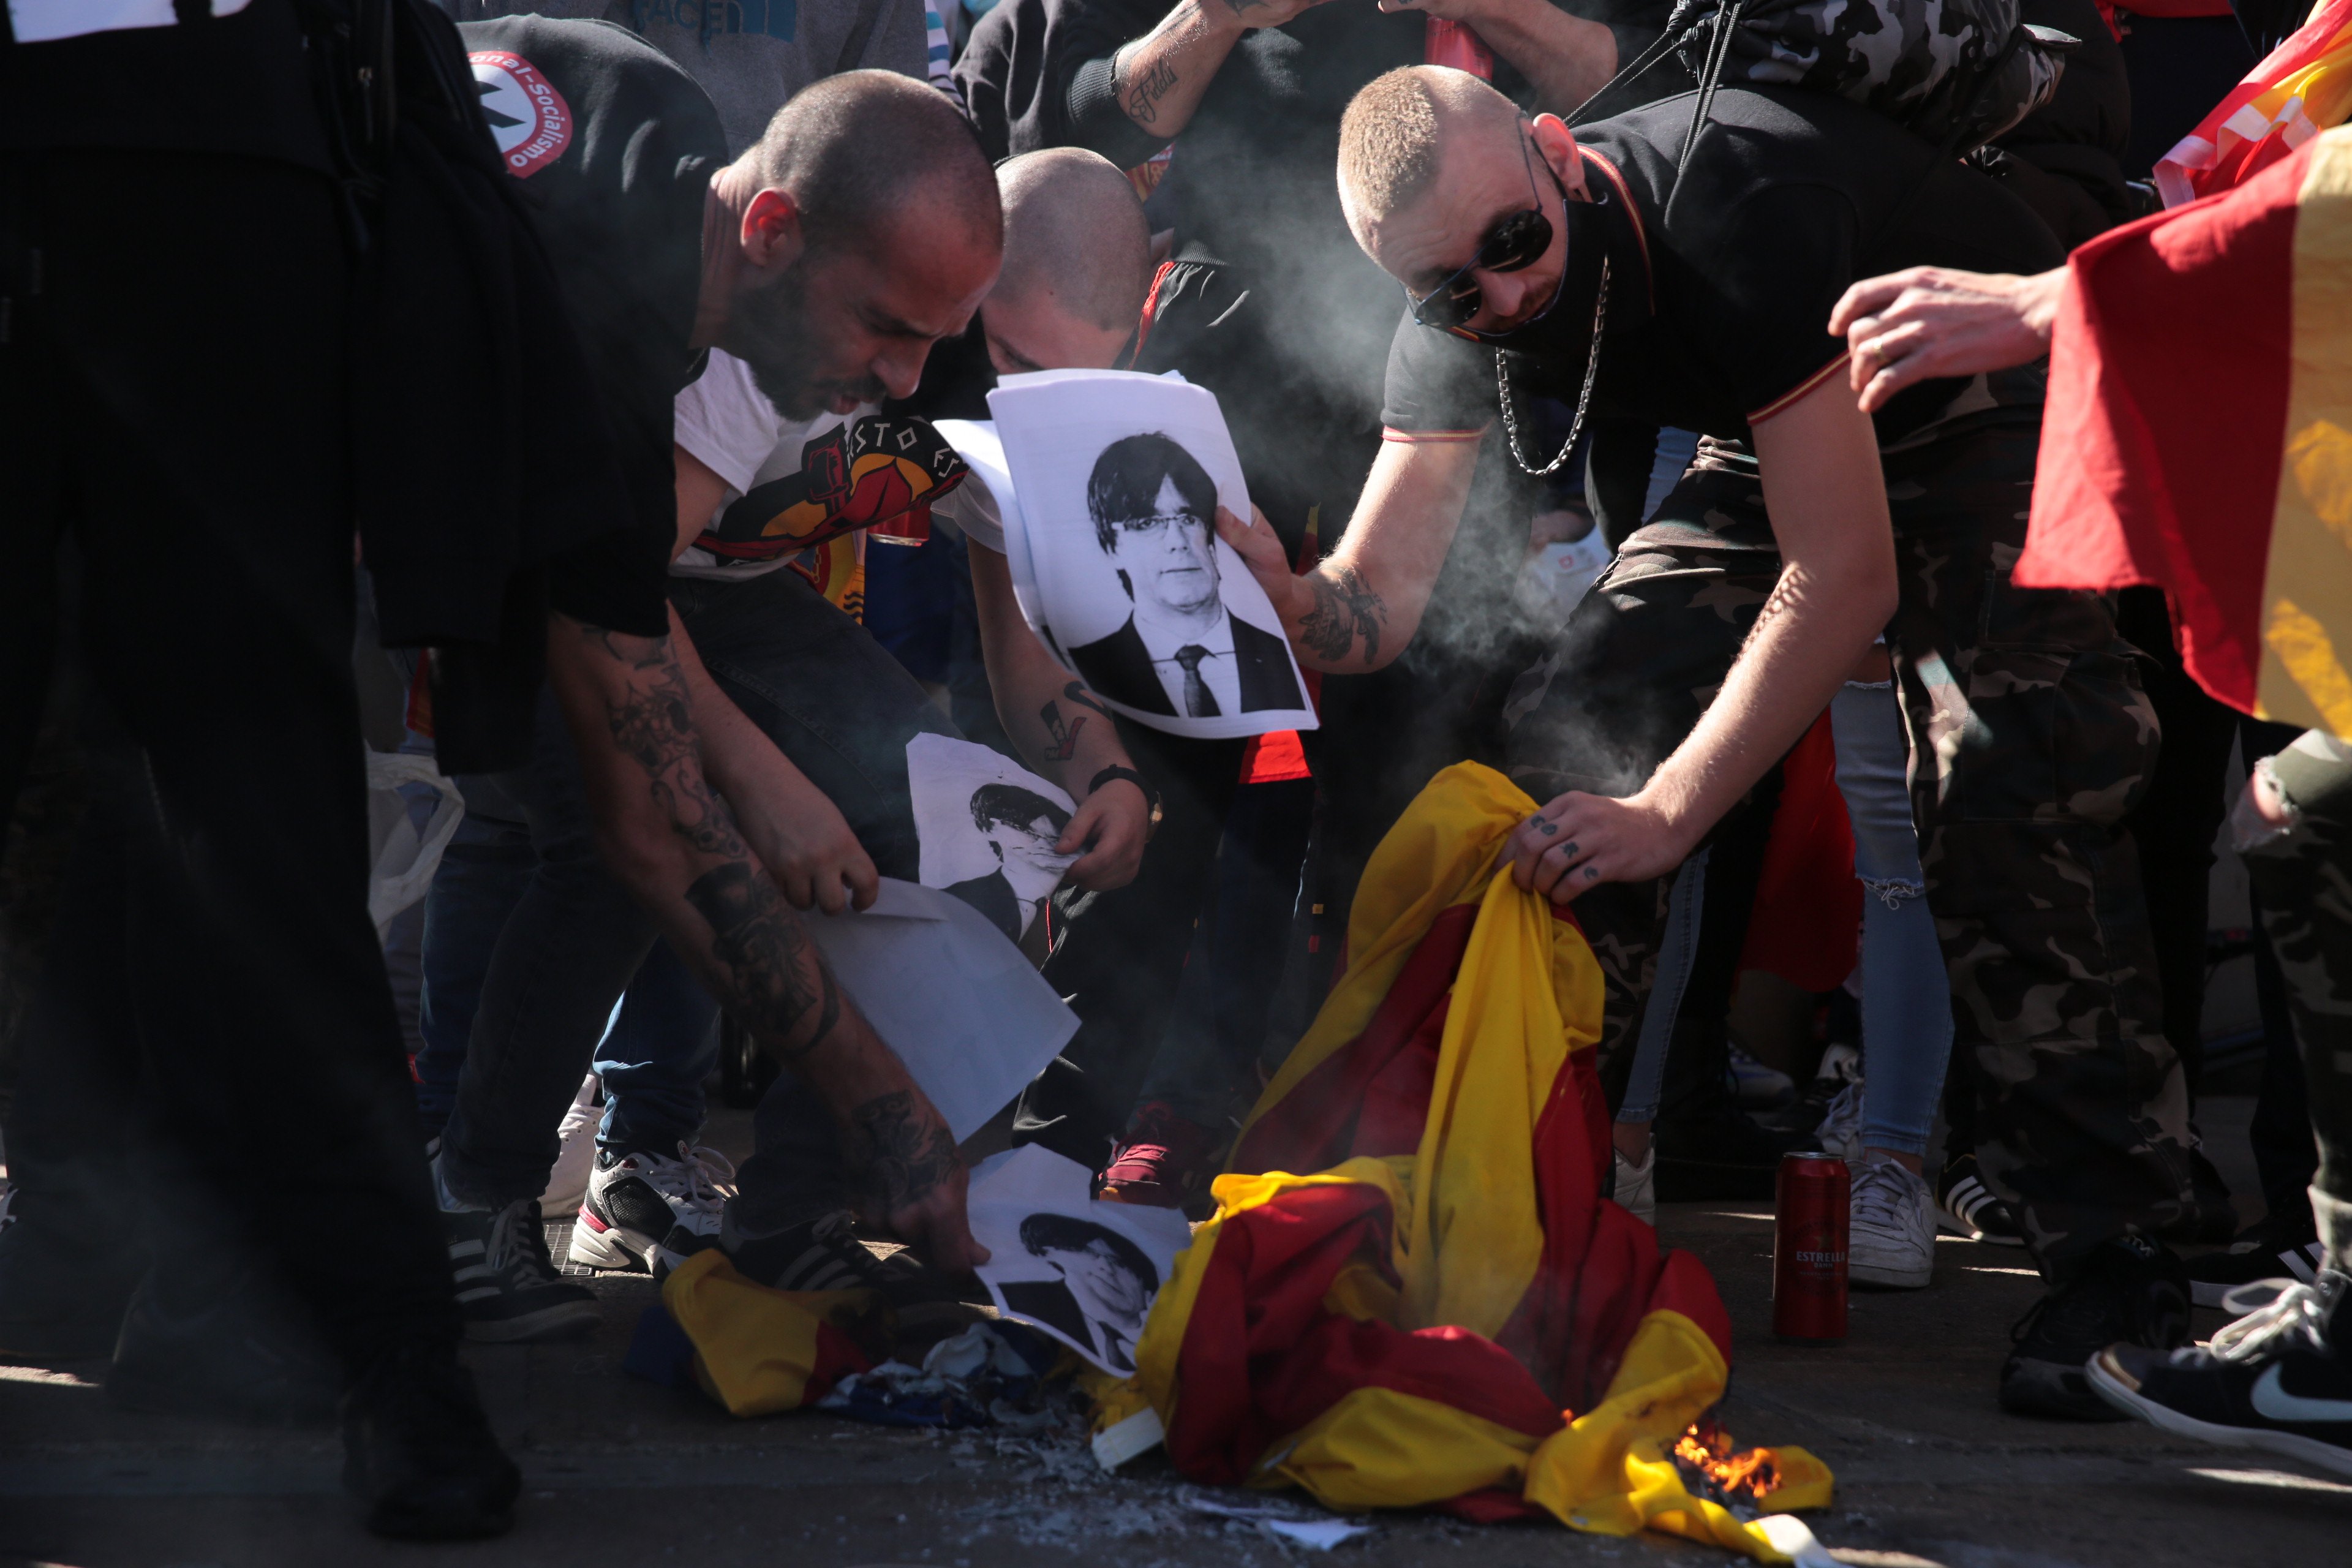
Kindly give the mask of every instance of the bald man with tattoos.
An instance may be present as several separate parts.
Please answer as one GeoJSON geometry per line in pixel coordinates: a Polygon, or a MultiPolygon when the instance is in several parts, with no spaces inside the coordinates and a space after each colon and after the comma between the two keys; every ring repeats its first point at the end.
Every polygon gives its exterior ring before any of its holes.
{"type": "MultiPolygon", "coordinates": [[[[951,1275],[985,1258],[964,1220],[964,1172],[941,1116],[828,973],[794,904],[839,907],[852,891],[856,845],[831,847],[807,782],[712,681],[665,597],[678,525],[673,401],[715,348],[741,363],[781,416],[802,419],[911,391],[932,341],[961,330],[996,275],[1003,237],[994,182],[968,126],[932,89],[888,72],[845,72],[796,95],[756,145],[730,162],[710,103],[677,67],[622,30],[524,16],[461,27],[478,72],[527,73],[552,83],[577,121],[567,141],[518,147],[528,183],[627,479],[639,526],[577,565],[547,629],[548,682],[530,767],[500,779],[521,802],[535,865],[518,897],[490,922],[455,1103],[434,1164],[461,1312],[474,1339],[528,1342],[583,1331],[596,1320],[593,1299],[555,1273],[537,1219],[555,1134],[613,1005],[659,937],[733,1017],[826,1109],[843,1181],[866,1222],[951,1275]]],[[[427,912],[425,1009],[436,1007],[436,922],[448,900],[444,874],[427,912]]],[[[852,1236],[824,1238],[849,1265],[872,1262],[852,1236]]]]}

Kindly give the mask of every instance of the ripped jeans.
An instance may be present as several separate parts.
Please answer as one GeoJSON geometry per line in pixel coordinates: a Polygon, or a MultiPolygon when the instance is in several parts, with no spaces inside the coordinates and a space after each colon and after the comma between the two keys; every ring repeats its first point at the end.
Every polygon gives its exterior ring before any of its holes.
{"type": "Polygon", "coordinates": [[[1949,984],[1932,912],[1927,905],[1907,782],[1909,745],[1900,705],[1889,682],[1844,684],[1831,704],[1838,780],[1853,834],[1855,875],[1864,886],[1862,941],[1862,1005],[1864,1080],[1862,1146],[1923,1155],[1948,1068],[1953,1037],[1949,984]]]}

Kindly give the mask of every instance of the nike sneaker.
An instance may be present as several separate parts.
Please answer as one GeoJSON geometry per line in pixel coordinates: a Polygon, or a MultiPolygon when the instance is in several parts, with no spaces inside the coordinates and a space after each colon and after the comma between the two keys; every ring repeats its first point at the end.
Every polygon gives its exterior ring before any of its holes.
{"type": "Polygon", "coordinates": [[[2216,1334],[2210,1343],[2166,1352],[2129,1342],[2107,1347],[2092,1359],[2085,1373],[2090,1386],[2116,1410],[2169,1432],[2226,1446],[2258,1448],[2352,1478],[2352,1363],[2342,1352],[2332,1321],[2351,1281],[2335,1270],[2323,1270],[2310,1282],[2271,1281],[2232,1291],[2228,1306],[2253,1309],[2216,1334]]]}
{"type": "Polygon", "coordinates": [[[2132,1234],[2105,1241],[2077,1264],[2064,1282],[2047,1292],[2011,1330],[2012,1350],[2000,1373],[2000,1403],[2012,1413],[2084,1421],[2110,1421],[2121,1418],[2119,1411],[2089,1385],[2085,1364],[2105,1350],[2126,1343],[2163,1353],[2187,1342],[2190,1310],[2186,1273],[2179,1258],[2158,1242],[2132,1234]]]}

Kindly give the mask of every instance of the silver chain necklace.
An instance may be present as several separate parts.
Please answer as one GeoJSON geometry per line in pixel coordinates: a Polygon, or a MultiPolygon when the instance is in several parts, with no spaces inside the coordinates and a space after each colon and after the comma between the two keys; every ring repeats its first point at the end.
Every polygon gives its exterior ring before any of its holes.
{"type": "Polygon", "coordinates": [[[1515,408],[1515,398],[1506,366],[1507,353],[1498,348],[1495,353],[1499,405],[1510,452],[1522,471],[1535,477],[1549,477],[1566,462],[1578,444],[1597,375],[1610,283],[1610,261],[1604,257],[1593,320],[1588,363],[1570,433],[1557,454],[1540,468],[1528,459],[1522,446],[1515,408]]]}

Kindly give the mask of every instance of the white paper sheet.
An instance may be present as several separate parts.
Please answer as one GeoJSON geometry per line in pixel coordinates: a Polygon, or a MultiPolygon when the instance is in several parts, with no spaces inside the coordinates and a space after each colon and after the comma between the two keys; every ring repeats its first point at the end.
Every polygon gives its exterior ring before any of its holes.
{"type": "Polygon", "coordinates": [[[1133,1347],[1176,1255],[1190,1244],[1191,1228],[1179,1211],[1092,1200],[1092,1173],[1079,1164],[1032,1144],[985,1161],[972,1174],[967,1204],[972,1234],[992,1255],[977,1271],[1001,1312],[1040,1329],[1116,1376],[1133,1374],[1133,1347]]]}
{"type": "Polygon", "coordinates": [[[986,746],[924,731],[908,742],[907,758],[913,812],[919,834],[919,876],[924,886],[955,893],[992,920],[1010,941],[1019,942],[1067,869],[1080,857],[1052,852],[1076,805],[1066,793],[986,746]]]}
{"type": "Polygon", "coordinates": [[[1004,534],[1004,552],[1016,602],[1029,626],[1043,634],[1044,614],[1038,596],[1027,531],[993,421],[939,420],[933,426],[973,471],[965,483],[981,485],[988,490],[998,510],[1004,534]]]}
{"type": "Polygon", "coordinates": [[[1186,1499],[1186,1506],[1192,1511],[1249,1523],[1273,1537],[1317,1551],[1328,1551],[1352,1539],[1372,1533],[1372,1527],[1335,1517],[1303,1518],[1271,1505],[1231,1503],[1219,1499],[1196,1495],[1186,1499]]]}
{"type": "Polygon", "coordinates": [[[876,904],[866,911],[804,917],[840,984],[937,1106],[959,1142],[977,1132],[1049,1063],[1075,1032],[1078,1021],[1027,959],[977,910],[946,892],[885,878],[876,904]]]}
{"type": "Polygon", "coordinates": [[[1036,605],[1031,623],[1058,657],[1114,708],[1140,722],[1181,735],[1223,738],[1317,726],[1297,668],[1269,602],[1235,552],[1213,534],[1217,504],[1246,519],[1251,506],[1237,458],[1214,395],[1175,380],[1131,373],[1058,371],[1004,377],[989,397],[1004,471],[1019,494],[1018,517],[1006,513],[1007,555],[1018,590],[1025,554],[1036,605]]]}

